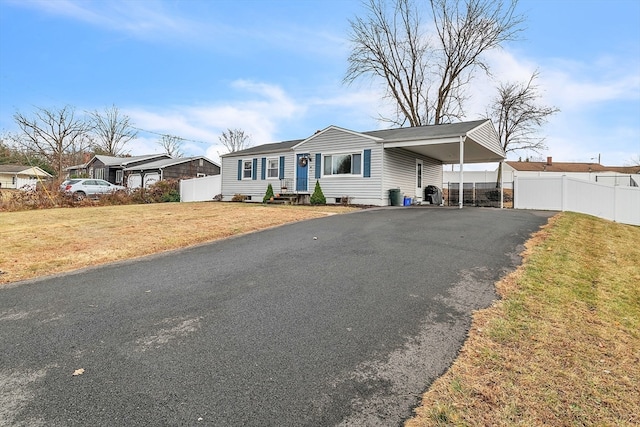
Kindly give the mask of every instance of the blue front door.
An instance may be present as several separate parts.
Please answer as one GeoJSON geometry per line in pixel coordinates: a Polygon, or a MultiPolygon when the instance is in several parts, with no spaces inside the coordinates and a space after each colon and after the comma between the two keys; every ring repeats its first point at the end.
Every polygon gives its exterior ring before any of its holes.
{"type": "Polygon", "coordinates": [[[308,164],[309,154],[296,154],[296,191],[301,192],[308,192],[308,171],[309,167],[308,164]]]}

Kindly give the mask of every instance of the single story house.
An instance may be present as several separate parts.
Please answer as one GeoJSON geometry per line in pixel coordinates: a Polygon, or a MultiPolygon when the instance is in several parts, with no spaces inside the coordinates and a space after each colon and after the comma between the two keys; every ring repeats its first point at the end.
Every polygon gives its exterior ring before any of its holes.
{"type": "Polygon", "coordinates": [[[87,176],[91,178],[103,179],[114,184],[122,185],[126,182],[124,176],[124,168],[157,160],[171,158],[166,154],[151,154],[147,155],[120,157],[103,155],[95,155],[86,163],[82,165],[73,166],[66,169],[68,176],[87,176]]]}
{"type": "Polygon", "coordinates": [[[134,164],[124,168],[124,172],[126,177],[127,187],[131,188],[146,187],[157,181],[165,179],[177,179],[202,177],[215,175],[219,175],[221,171],[220,165],[203,156],[198,156],[194,157],[174,158],[163,158],[148,162],[134,164]]]}
{"type": "Polygon", "coordinates": [[[28,186],[35,186],[40,180],[44,181],[53,178],[51,174],[36,166],[14,165],[7,164],[3,165],[0,165],[0,189],[19,189],[28,186]]]}
{"type": "Polygon", "coordinates": [[[361,132],[330,126],[304,139],[262,145],[222,155],[222,200],[230,201],[238,193],[248,200],[261,202],[270,182],[275,193],[292,193],[304,196],[313,193],[315,182],[319,182],[328,203],[340,203],[346,201],[355,204],[384,206],[390,204],[389,196],[390,190],[395,189],[419,203],[423,200],[425,187],[429,185],[441,186],[443,164],[454,164],[495,162],[503,160],[505,156],[494,127],[489,119],[466,122],[361,132]]]}
{"type": "Polygon", "coordinates": [[[514,176],[562,176],[564,175],[579,179],[595,182],[605,183],[613,185],[629,186],[636,187],[640,184],[640,166],[607,166],[596,163],[555,162],[552,157],[547,157],[546,162],[517,161],[509,161],[505,162],[504,170],[512,172],[514,176]]]}

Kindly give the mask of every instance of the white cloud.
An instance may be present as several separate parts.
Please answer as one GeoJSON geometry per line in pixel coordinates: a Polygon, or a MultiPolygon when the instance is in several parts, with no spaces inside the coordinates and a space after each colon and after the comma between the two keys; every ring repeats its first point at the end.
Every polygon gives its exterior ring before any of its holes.
{"type": "MultiPolygon", "coordinates": [[[[281,122],[295,118],[300,119],[305,113],[306,107],[294,100],[279,86],[243,80],[238,80],[232,84],[233,87],[250,95],[250,99],[203,106],[176,106],[160,110],[145,108],[130,108],[123,111],[131,117],[136,127],[159,134],[175,135],[186,139],[183,147],[188,154],[205,154],[215,160],[219,154],[224,154],[224,148],[219,142],[219,134],[228,129],[241,129],[251,136],[252,145],[274,142],[274,136],[280,126],[281,122]]],[[[135,154],[141,154],[140,149],[150,150],[149,140],[158,140],[145,133],[145,144],[136,144],[135,154]]]]}
{"type": "Polygon", "coordinates": [[[194,21],[189,20],[179,16],[175,13],[166,9],[163,2],[150,0],[142,1],[125,1],[83,2],[72,0],[21,0],[12,2],[17,6],[32,8],[45,13],[63,16],[97,26],[143,38],[159,38],[168,39],[172,36],[180,35],[185,36],[195,36],[201,29],[201,25],[194,21]]]}

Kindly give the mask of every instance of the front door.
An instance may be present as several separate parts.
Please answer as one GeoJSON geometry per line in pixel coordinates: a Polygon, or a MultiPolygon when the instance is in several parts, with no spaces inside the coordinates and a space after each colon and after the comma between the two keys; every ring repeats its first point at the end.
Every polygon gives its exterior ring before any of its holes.
{"type": "Polygon", "coordinates": [[[423,161],[420,159],[416,159],[416,193],[415,197],[418,202],[422,201],[424,195],[423,182],[423,161]]]}
{"type": "Polygon", "coordinates": [[[308,192],[308,173],[309,165],[308,167],[309,154],[297,154],[296,159],[296,191],[301,192],[308,192]]]}

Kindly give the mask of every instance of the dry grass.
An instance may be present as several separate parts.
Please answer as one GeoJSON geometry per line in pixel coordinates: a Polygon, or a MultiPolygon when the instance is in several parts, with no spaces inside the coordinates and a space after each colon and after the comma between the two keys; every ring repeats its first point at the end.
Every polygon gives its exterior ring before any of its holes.
{"type": "Polygon", "coordinates": [[[446,374],[437,380],[423,397],[422,406],[416,410],[417,417],[405,423],[407,427],[456,425],[528,426],[539,425],[568,426],[603,425],[631,426],[640,424],[640,244],[640,228],[618,224],[583,215],[566,213],[558,216],[529,242],[524,265],[500,283],[498,289],[503,299],[490,308],[476,313],[471,331],[458,359],[446,374]]]}
{"type": "Polygon", "coordinates": [[[123,259],[128,259],[163,251],[185,247],[291,222],[351,211],[356,208],[336,206],[311,207],[307,206],[283,206],[252,204],[207,202],[203,203],[173,203],[38,210],[0,213],[0,239],[2,246],[0,257],[0,284],[83,268],[123,259]]]}

